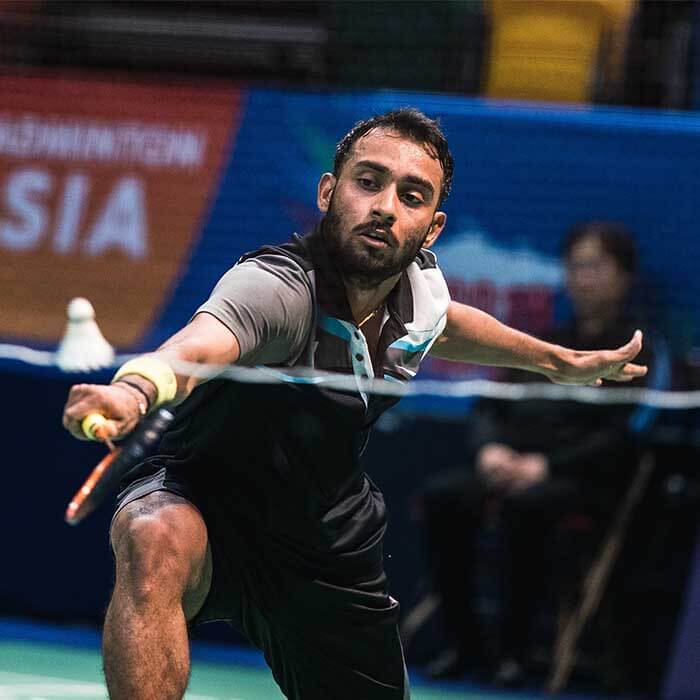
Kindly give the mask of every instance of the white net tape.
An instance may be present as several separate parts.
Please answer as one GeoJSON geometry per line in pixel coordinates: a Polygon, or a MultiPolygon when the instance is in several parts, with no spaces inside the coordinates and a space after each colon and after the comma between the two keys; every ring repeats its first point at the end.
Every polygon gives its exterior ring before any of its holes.
{"type": "MultiPolygon", "coordinates": [[[[359,389],[368,393],[395,396],[426,396],[456,398],[481,397],[508,400],[521,400],[542,399],[575,401],[592,404],[641,404],[660,409],[690,409],[700,407],[700,390],[688,391],[664,391],[619,385],[604,388],[559,385],[547,382],[507,383],[480,379],[466,380],[453,380],[415,379],[405,384],[381,379],[363,379],[355,376],[309,370],[263,367],[247,367],[178,363],[173,368],[176,372],[209,379],[224,378],[243,383],[270,384],[291,383],[313,385],[344,391],[355,391],[359,389]]],[[[55,352],[41,351],[18,345],[0,344],[0,360],[10,360],[41,367],[58,367],[55,352]]],[[[116,368],[136,355],[116,355],[112,366],[116,368]]]]}

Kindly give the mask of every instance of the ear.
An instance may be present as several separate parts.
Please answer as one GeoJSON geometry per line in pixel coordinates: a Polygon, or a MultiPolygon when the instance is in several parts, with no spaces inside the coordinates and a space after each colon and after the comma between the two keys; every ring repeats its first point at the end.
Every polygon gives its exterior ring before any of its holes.
{"type": "Polygon", "coordinates": [[[317,205],[320,211],[325,214],[329,209],[331,197],[337,181],[335,176],[331,173],[326,172],[322,175],[319,182],[317,190],[317,205]]]}
{"type": "Polygon", "coordinates": [[[429,230],[422,247],[429,248],[433,245],[443,230],[447,221],[447,217],[445,213],[439,211],[435,213],[429,230]]]}

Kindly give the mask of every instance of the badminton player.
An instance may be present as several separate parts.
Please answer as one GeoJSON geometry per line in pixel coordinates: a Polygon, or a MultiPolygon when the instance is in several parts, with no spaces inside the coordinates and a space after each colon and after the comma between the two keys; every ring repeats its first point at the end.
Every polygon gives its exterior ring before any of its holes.
{"type": "Polygon", "coordinates": [[[104,667],[110,698],[124,700],[167,700],[183,698],[189,674],[188,626],[214,620],[228,620],[262,651],[282,692],[293,700],[401,700],[410,696],[397,626],[399,605],[388,593],[381,546],[387,519],[383,497],[359,462],[373,422],[397,400],[359,390],[341,392],[294,381],[300,367],[408,382],[428,352],[448,359],[528,369],[561,383],[595,385],[603,378],[626,382],[647,370],[631,362],[642,347],[640,332],[620,349],[582,352],[546,343],[507,327],[483,312],[451,301],[431,247],[445,228],[446,216],[439,208],[449,193],[454,163],[439,124],[414,109],[403,109],[360,122],[338,143],[333,172],[321,175],[316,198],[324,218],[313,233],[245,255],[221,280],[187,325],[155,352],[126,363],[108,386],[80,385],[71,388],[63,422],[75,437],[83,437],[82,420],[95,411],[107,416],[106,435],[125,436],[147,411],[166,401],[179,404],[175,421],[162,439],[159,454],[134,468],[125,479],[110,530],[117,578],[104,624],[104,667]],[[177,373],[179,362],[263,365],[288,380],[277,385],[241,385],[215,378],[205,381],[177,373]]]}

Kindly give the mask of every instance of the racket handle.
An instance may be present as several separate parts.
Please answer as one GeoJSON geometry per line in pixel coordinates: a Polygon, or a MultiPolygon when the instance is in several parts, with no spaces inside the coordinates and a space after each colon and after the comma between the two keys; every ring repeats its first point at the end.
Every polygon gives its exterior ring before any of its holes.
{"type": "MultiPolygon", "coordinates": [[[[99,506],[106,497],[117,490],[120,482],[125,473],[142,461],[157,447],[164,433],[176,417],[167,407],[161,407],[144,419],[125,440],[121,447],[110,446],[110,454],[104,457],[91,473],[69,503],[65,516],[66,522],[72,525],[77,524],[99,506]]],[[[92,414],[83,419],[83,425],[93,416],[97,416],[96,423],[106,420],[102,415],[92,414]]]]}
{"type": "Polygon", "coordinates": [[[95,441],[100,439],[98,432],[106,423],[107,419],[102,414],[96,413],[91,413],[84,417],[81,423],[81,427],[84,434],[88,439],[95,441]]]}

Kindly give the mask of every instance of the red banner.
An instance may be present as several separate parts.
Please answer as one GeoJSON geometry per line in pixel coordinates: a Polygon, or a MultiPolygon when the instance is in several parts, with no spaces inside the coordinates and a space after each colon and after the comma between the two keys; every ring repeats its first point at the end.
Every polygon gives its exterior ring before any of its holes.
{"type": "Polygon", "coordinates": [[[76,296],[86,296],[95,306],[99,322],[107,338],[118,346],[128,346],[141,338],[181,275],[205,219],[238,124],[241,94],[234,88],[169,86],[77,79],[0,76],[0,337],[57,342],[65,326],[67,301],[76,296]]]}

